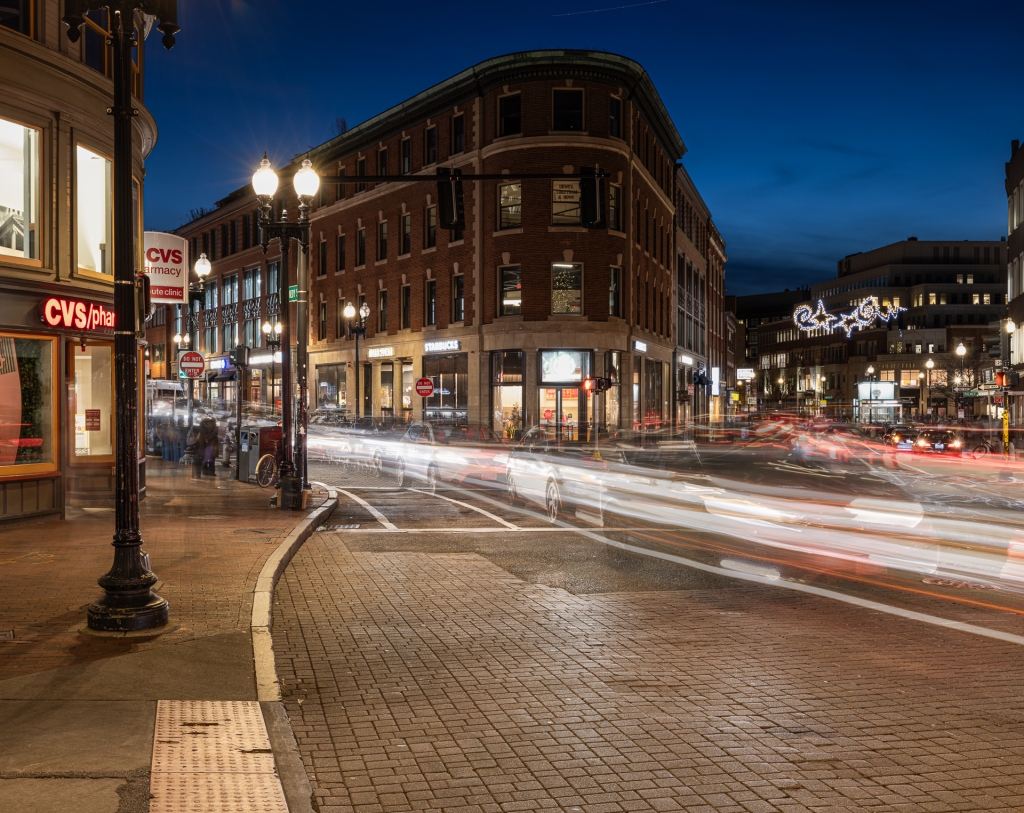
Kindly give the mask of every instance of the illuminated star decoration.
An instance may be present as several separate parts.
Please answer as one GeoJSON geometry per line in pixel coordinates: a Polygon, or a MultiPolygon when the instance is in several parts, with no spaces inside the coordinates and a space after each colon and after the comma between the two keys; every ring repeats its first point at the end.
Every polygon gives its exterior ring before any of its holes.
{"type": "Polygon", "coordinates": [[[877,298],[871,296],[860,302],[854,310],[836,317],[826,311],[823,301],[819,300],[816,311],[812,312],[810,306],[802,305],[796,309],[793,316],[795,324],[802,330],[809,332],[822,329],[843,329],[848,339],[855,329],[868,327],[878,321],[887,323],[896,319],[899,314],[907,309],[892,305],[879,306],[877,298]]]}

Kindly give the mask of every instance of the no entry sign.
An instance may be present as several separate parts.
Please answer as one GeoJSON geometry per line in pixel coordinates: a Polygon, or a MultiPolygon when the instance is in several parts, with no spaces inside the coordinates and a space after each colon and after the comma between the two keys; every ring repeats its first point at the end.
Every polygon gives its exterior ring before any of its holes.
{"type": "Polygon", "coordinates": [[[417,395],[424,398],[431,397],[434,393],[434,386],[432,380],[429,378],[421,378],[416,381],[415,388],[417,395]]]}
{"type": "Polygon", "coordinates": [[[205,370],[205,363],[204,358],[201,353],[194,351],[180,351],[178,357],[178,367],[181,375],[186,378],[193,379],[201,378],[205,370]]]}

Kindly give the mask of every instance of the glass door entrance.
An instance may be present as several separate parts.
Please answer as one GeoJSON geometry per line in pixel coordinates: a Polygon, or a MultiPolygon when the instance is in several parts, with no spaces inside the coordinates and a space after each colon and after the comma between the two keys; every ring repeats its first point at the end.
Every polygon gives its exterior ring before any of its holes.
{"type": "Polygon", "coordinates": [[[577,387],[541,387],[539,411],[541,426],[546,427],[549,437],[563,441],[571,441],[586,440],[588,435],[587,398],[585,391],[577,387]]]}

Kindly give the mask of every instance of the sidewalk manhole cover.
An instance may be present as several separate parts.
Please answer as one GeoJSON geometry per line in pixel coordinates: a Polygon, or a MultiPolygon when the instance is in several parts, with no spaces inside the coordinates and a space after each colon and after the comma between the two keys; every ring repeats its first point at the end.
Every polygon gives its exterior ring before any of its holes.
{"type": "Polygon", "coordinates": [[[360,528],[360,524],[350,524],[346,525],[319,526],[316,530],[320,531],[351,530],[360,528]]]}

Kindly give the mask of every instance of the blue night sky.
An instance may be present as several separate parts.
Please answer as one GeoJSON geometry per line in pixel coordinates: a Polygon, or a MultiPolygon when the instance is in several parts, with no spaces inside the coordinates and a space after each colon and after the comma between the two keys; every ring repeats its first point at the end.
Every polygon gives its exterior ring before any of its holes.
{"type": "Polygon", "coordinates": [[[754,0],[554,0],[345,3],[328,0],[179,0],[181,30],[175,50],[165,53],[152,35],[148,50],[146,103],[156,116],[161,136],[147,163],[146,225],[151,229],[175,229],[193,207],[206,206],[247,182],[266,148],[276,165],[327,139],[332,121],[344,116],[350,127],[477,62],[502,53],[541,48],[581,48],[617,52],[641,62],[654,81],[689,150],[683,159],[728,246],[728,293],[745,294],[791,287],[833,277],[838,258],[914,235],[922,239],[997,239],[1007,231],[1003,174],[1012,138],[1024,140],[1024,2],[1001,2],[798,2],[754,0]]]}

